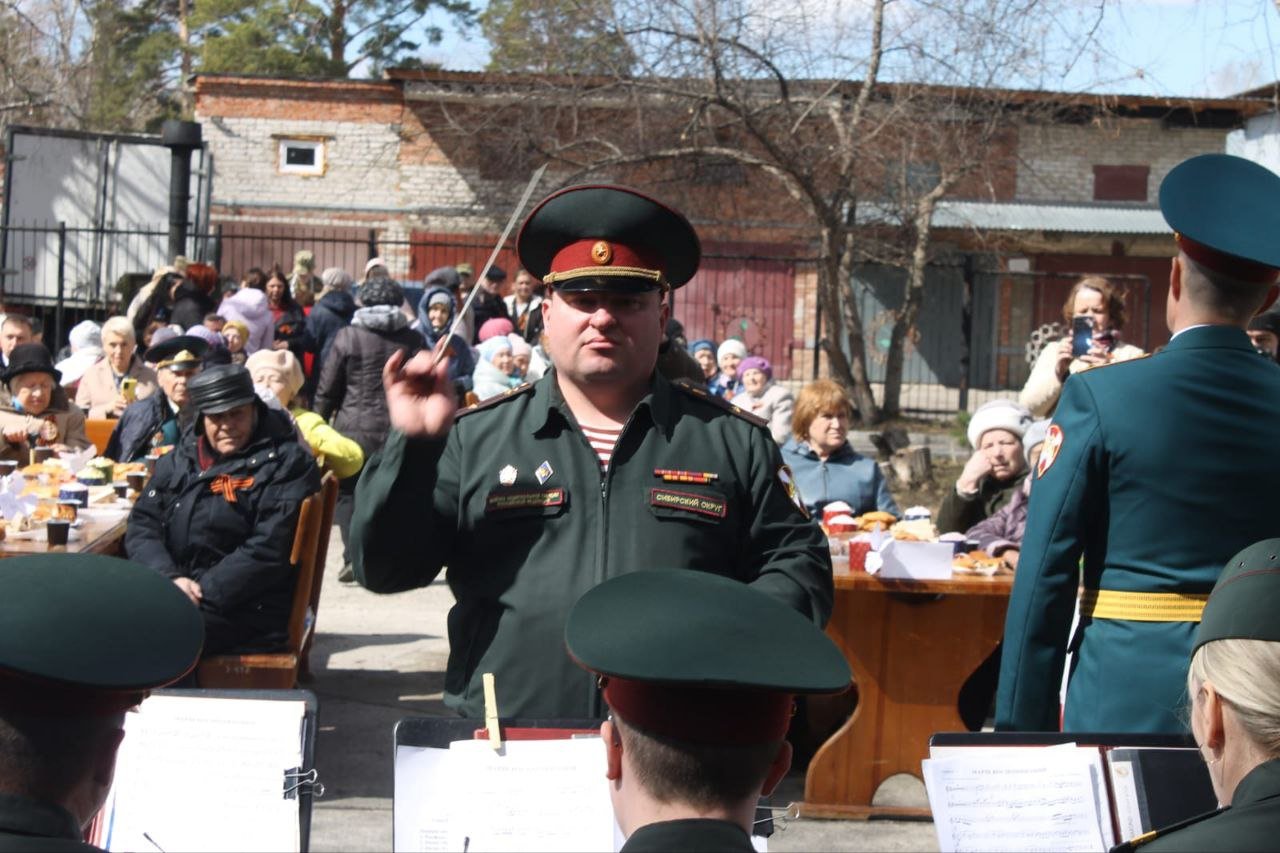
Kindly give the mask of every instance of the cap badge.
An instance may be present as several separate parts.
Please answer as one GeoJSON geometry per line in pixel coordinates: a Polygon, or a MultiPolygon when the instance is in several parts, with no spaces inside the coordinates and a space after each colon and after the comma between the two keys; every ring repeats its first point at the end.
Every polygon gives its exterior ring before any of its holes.
{"type": "Polygon", "coordinates": [[[607,265],[613,260],[613,251],[611,245],[607,242],[602,240],[594,243],[591,250],[591,256],[595,263],[599,265],[607,265]]]}
{"type": "Polygon", "coordinates": [[[515,483],[518,473],[517,469],[513,466],[507,465],[500,470],[498,476],[500,484],[505,486],[509,486],[515,483]]]}
{"type": "Polygon", "coordinates": [[[1061,448],[1065,438],[1063,431],[1057,424],[1051,424],[1048,429],[1037,465],[1036,477],[1041,479],[1054,462],[1061,448]]]}
{"type": "Polygon", "coordinates": [[[535,471],[535,475],[540,485],[545,484],[555,472],[549,462],[544,460],[535,471]]]}

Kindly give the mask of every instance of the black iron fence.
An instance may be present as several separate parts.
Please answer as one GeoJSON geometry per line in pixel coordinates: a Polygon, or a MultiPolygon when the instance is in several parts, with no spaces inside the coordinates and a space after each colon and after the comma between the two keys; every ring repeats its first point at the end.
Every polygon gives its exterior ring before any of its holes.
{"type": "MultiPolygon", "coordinates": [[[[997,396],[1014,396],[1026,380],[1045,314],[1044,295],[1074,273],[998,273],[995,257],[974,255],[931,266],[926,278],[924,306],[916,330],[907,340],[902,399],[905,414],[948,416],[997,396]]],[[[61,224],[0,226],[0,304],[44,318],[50,345],[65,343],[67,329],[86,316],[100,319],[123,310],[125,298],[167,262],[167,225],[114,230],[61,224]]],[[[673,294],[673,315],[683,322],[688,339],[737,337],[774,364],[776,378],[798,384],[828,372],[820,343],[830,331],[816,307],[817,268],[814,259],[743,252],[707,252],[697,278],[673,294]]],[[[382,257],[416,304],[422,280],[436,267],[467,262],[479,271],[494,246],[486,235],[424,234],[401,237],[359,227],[304,228],[287,224],[227,222],[189,236],[189,258],[213,264],[225,278],[237,279],[251,267],[291,269],[295,253],[304,249],[314,254],[316,274],[330,266],[343,267],[359,281],[368,258],[382,257]]],[[[877,393],[881,391],[894,312],[901,307],[905,280],[901,270],[871,266],[859,269],[852,289],[866,334],[868,371],[877,393]]],[[[1135,307],[1149,303],[1149,281],[1127,282],[1135,307]]],[[[506,245],[496,262],[510,273],[518,266],[512,244],[506,245]]]]}

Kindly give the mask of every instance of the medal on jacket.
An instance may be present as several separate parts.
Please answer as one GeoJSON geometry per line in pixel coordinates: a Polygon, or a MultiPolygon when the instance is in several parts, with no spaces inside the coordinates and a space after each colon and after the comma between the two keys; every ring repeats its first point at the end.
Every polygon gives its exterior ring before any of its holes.
{"type": "Polygon", "coordinates": [[[498,478],[501,485],[508,486],[513,485],[518,477],[518,471],[514,466],[508,465],[502,468],[499,472],[498,478]]]}
{"type": "Polygon", "coordinates": [[[538,467],[535,472],[539,485],[545,484],[555,472],[548,461],[544,460],[538,467]]]}
{"type": "Polygon", "coordinates": [[[60,435],[56,421],[51,417],[47,417],[39,428],[39,436],[40,444],[46,446],[54,444],[60,435]]]}

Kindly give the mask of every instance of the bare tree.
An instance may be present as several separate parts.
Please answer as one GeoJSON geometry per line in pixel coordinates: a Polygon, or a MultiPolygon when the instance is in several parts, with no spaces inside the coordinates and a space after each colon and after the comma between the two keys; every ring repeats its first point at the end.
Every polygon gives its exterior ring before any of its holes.
{"type": "Polygon", "coordinates": [[[632,48],[625,67],[588,77],[569,73],[510,78],[507,92],[440,105],[439,123],[473,130],[484,122],[503,129],[498,157],[548,158],[562,165],[565,182],[593,174],[663,184],[669,194],[690,193],[692,205],[706,207],[706,186],[690,189],[679,181],[683,169],[737,167],[748,176],[733,202],[776,212],[775,220],[809,223],[803,237],[817,247],[819,303],[827,326],[822,345],[835,378],[850,390],[864,423],[900,413],[905,344],[913,336],[922,305],[935,210],[951,195],[979,198],[1012,197],[1012,187],[998,188],[996,172],[1010,173],[1017,123],[1028,121],[1036,101],[1010,86],[1038,87],[1071,60],[1045,47],[1051,42],[1073,49],[1072,32],[1087,40],[1094,18],[1063,18],[1056,5],[1033,0],[818,2],[763,4],[742,0],[614,0],[613,28],[632,48]],[[893,310],[883,398],[877,401],[868,367],[868,344],[856,297],[857,269],[865,263],[888,264],[905,272],[901,304],[893,310]]]}

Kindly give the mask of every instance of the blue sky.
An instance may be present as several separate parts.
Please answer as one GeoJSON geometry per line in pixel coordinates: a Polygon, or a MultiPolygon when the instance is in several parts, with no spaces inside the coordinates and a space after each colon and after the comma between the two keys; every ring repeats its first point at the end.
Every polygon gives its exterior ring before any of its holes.
{"type": "MultiPolygon", "coordinates": [[[[1280,79],[1280,15],[1273,0],[1104,0],[1046,0],[1087,9],[1102,6],[1104,15],[1091,43],[1083,49],[1078,62],[1061,77],[1061,85],[1049,85],[1056,89],[1167,96],[1224,96],[1280,79]]],[[[463,34],[442,16],[434,20],[446,31],[443,43],[424,49],[423,57],[453,70],[480,70],[488,62],[489,48],[477,29],[463,34]]]]}

